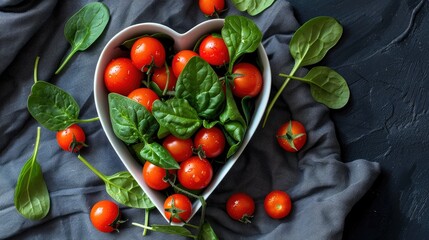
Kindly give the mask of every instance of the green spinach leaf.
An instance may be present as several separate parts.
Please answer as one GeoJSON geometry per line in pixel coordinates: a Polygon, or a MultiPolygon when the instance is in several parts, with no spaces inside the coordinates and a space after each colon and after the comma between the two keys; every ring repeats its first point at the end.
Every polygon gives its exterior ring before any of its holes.
{"type": "Polygon", "coordinates": [[[165,169],[179,169],[180,167],[176,160],[171,156],[171,155],[163,146],[156,142],[151,142],[153,143],[146,143],[141,150],[140,153],[141,158],[145,159],[146,160],[157,166],[161,167],[165,169]]]}
{"type": "Polygon", "coordinates": [[[66,23],[64,30],[64,34],[66,38],[70,43],[72,47],[71,51],[69,54],[55,73],[58,74],[77,51],[83,51],[93,44],[103,32],[109,21],[110,17],[109,9],[103,3],[97,2],[94,2],[87,4],[72,16],[66,23]]]}
{"type": "Polygon", "coordinates": [[[113,130],[116,136],[127,144],[132,144],[138,142],[143,142],[153,136],[158,129],[159,125],[153,116],[145,107],[129,98],[115,93],[109,93],[108,97],[110,117],[113,130]]]}
{"type": "Polygon", "coordinates": [[[199,57],[194,57],[189,60],[179,77],[176,86],[176,97],[186,99],[189,103],[198,113],[198,115],[207,119],[213,119],[218,116],[220,110],[225,99],[222,86],[216,73],[210,65],[199,57]]]}
{"type": "Polygon", "coordinates": [[[297,67],[301,67],[314,64],[319,62],[334,45],[338,42],[342,35],[343,29],[342,27],[334,18],[326,16],[320,16],[312,19],[303,24],[300,28],[297,29],[292,38],[289,45],[290,53],[295,60],[295,64],[297,67]]]}
{"type": "Polygon", "coordinates": [[[43,218],[48,214],[50,207],[50,198],[47,186],[40,166],[37,160],[37,156],[40,140],[40,126],[37,129],[36,141],[33,154],[24,165],[20,172],[14,194],[14,204],[19,213],[27,219],[35,220],[39,220],[43,218]]]}
{"type": "Polygon", "coordinates": [[[62,130],[75,123],[79,122],[78,118],[80,109],[79,106],[73,97],[59,87],[44,81],[38,81],[33,84],[27,103],[28,112],[44,127],[52,131],[57,131],[62,130]]]}
{"type": "Polygon", "coordinates": [[[217,240],[219,239],[211,226],[206,220],[201,227],[201,229],[198,236],[198,240],[217,240]]]}
{"type": "Polygon", "coordinates": [[[113,199],[119,203],[133,208],[137,208],[150,209],[154,207],[153,203],[150,200],[142,189],[135,180],[130,173],[126,171],[122,171],[110,176],[105,176],[106,191],[113,199]]]}
{"type": "Polygon", "coordinates": [[[152,112],[154,116],[160,125],[164,128],[168,129],[169,132],[175,136],[183,139],[190,138],[198,129],[202,125],[202,121],[199,117],[197,112],[189,103],[186,99],[173,98],[163,102],[159,100],[154,101],[152,108],[152,112]]]}
{"type": "Polygon", "coordinates": [[[221,31],[222,38],[223,38],[228,49],[230,57],[230,61],[229,65],[228,72],[231,73],[234,64],[237,59],[244,54],[254,52],[259,46],[262,40],[262,33],[258,27],[251,19],[241,16],[227,16],[225,19],[224,26],[221,31]]]}
{"type": "Polygon", "coordinates": [[[256,1],[252,0],[232,0],[232,2],[237,9],[237,10],[242,11],[247,11],[248,15],[254,16],[262,12],[273,4],[275,0],[256,1]]]}

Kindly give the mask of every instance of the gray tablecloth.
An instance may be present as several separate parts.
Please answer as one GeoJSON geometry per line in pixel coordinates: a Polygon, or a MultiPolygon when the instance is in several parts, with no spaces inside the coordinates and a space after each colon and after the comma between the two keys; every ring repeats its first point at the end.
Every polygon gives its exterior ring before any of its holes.
{"type": "MultiPolygon", "coordinates": [[[[120,30],[135,23],[148,22],[162,23],[179,32],[184,32],[206,19],[200,12],[195,1],[184,0],[176,1],[157,0],[133,1],[103,1],[110,9],[111,19],[106,31],[94,45],[84,52],[76,54],[70,63],[61,74],[54,76],[54,72],[70,49],[63,35],[64,25],[68,18],[89,1],[38,1],[10,0],[0,2],[0,133],[0,218],[0,238],[21,239],[140,239],[142,231],[130,222],[144,222],[144,211],[121,206],[122,215],[130,220],[122,226],[119,233],[110,234],[100,233],[92,227],[89,218],[90,207],[97,201],[110,198],[105,191],[104,184],[72,154],[62,151],[57,145],[54,132],[43,129],[38,157],[51,197],[51,210],[45,219],[38,221],[25,220],[16,210],[13,204],[14,190],[19,172],[25,162],[31,155],[38,123],[28,113],[26,103],[33,80],[33,67],[36,56],[40,56],[39,79],[51,82],[71,93],[81,107],[80,117],[85,118],[95,117],[96,113],[93,95],[93,77],[98,56],[108,40],[120,30]]],[[[369,188],[379,174],[379,164],[360,159],[346,163],[341,162],[341,152],[329,109],[313,101],[308,86],[292,81],[276,105],[265,128],[259,128],[243,154],[220,185],[208,199],[207,219],[221,239],[341,239],[344,220],[351,208],[369,188]],[[301,121],[308,130],[308,142],[298,154],[285,153],[278,145],[274,136],[278,126],[292,118],[301,121]],[[252,224],[243,224],[230,219],[225,212],[225,201],[235,191],[246,191],[256,200],[256,212],[252,224]],[[273,189],[286,190],[293,200],[293,210],[287,218],[280,220],[272,220],[264,213],[263,200],[266,194],[273,189]]],[[[283,81],[276,75],[290,70],[292,62],[287,45],[298,25],[288,1],[277,0],[274,5],[257,17],[252,17],[264,34],[263,42],[270,60],[274,93],[283,81]]],[[[125,169],[109,143],[99,123],[95,122],[82,125],[87,134],[88,147],[82,153],[97,169],[106,174],[112,174],[125,169]]],[[[150,216],[150,223],[166,223],[155,209],[150,216]]],[[[251,16],[237,11],[229,2],[228,9],[222,16],[237,14],[251,16]]],[[[152,232],[146,237],[153,239],[178,238],[152,232]]]]}

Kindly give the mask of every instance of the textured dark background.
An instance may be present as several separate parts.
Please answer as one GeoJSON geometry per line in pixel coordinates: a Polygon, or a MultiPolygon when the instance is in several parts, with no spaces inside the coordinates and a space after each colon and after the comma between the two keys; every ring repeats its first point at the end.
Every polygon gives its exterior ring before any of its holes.
{"type": "Polygon", "coordinates": [[[352,210],[346,220],[344,239],[427,239],[429,235],[429,212],[427,207],[429,194],[429,145],[428,140],[429,126],[428,121],[429,93],[428,69],[429,65],[429,1],[425,0],[364,0],[360,1],[350,0],[290,0],[292,6],[300,23],[318,15],[328,15],[337,18],[344,27],[344,35],[339,44],[327,57],[323,63],[339,71],[348,81],[352,93],[350,104],[340,111],[332,111],[332,118],[335,123],[344,161],[362,158],[381,163],[382,172],[374,185],[352,210]]]}

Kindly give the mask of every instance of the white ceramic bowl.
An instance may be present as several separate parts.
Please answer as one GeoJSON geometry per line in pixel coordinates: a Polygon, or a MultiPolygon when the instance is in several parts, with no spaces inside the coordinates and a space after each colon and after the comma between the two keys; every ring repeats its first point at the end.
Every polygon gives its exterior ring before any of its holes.
{"type": "MultiPolygon", "coordinates": [[[[119,32],[107,43],[102,52],[97,63],[94,79],[94,95],[97,112],[103,129],[112,146],[127,169],[132,175],[152,201],[158,210],[164,215],[163,205],[165,200],[164,194],[149,188],[144,181],[142,175],[142,165],[132,155],[124,143],[116,137],[112,129],[111,122],[109,117],[108,92],[104,84],[104,70],[108,63],[113,59],[123,55],[123,51],[118,48],[125,41],[143,34],[162,33],[171,36],[175,41],[174,46],[175,50],[192,49],[194,45],[201,36],[205,34],[220,30],[224,23],[224,19],[213,19],[200,23],[185,33],[181,34],[163,25],[155,23],[144,23],[133,25],[119,32]]],[[[257,51],[262,65],[263,77],[264,81],[262,90],[256,101],[255,111],[253,115],[244,139],[242,144],[236,153],[228,159],[226,163],[214,176],[210,185],[206,188],[202,194],[206,200],[231,168],[245,148],[258,126],[261,120],[269,98],[271,86],[271,72],[267,55],[261,43],[257,51]]],[[[201,206],[200,201],[194,201],[192,216],[198,211],[201,206]]]]}

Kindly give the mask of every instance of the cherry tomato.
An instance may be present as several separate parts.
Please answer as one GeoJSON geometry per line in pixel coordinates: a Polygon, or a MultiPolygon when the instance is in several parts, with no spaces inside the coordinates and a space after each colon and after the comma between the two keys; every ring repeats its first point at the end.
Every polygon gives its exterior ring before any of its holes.
{"type": "Polygon", "coordinates": [[[142,37],[135,41],[131,49],[130,55],[133,63],[137,68],[143,72],[146,72],[151,65],[153,65],[156,67],[160,67],[164,66],[165,61],[166,57],[165,49],[161,42],[155,38],[151,37],[142,37]]]}
{"type": "Polygon", "coordinates": [[[133,90],[140,87],[141,82],[144,74],[140,71],[133,65],[131,60],[127,58],[118,58],[110,61],[105,70],[104,75],[104,82],[106,87],[109,92],[114,92],[125,96],[129,94],[133,90]]]}
{"type": "Polygon", "coordinates": [[[225,6],[225,1],[223,0],[199,0],[199,7],[202,13],[206,15],[207,16],[213,16],[217,14],[223,10],[225,6]]]}
{"type": "Polygon", "coordinates": [[[128,95],[129,98],[134,100],[138,102],[145,107],[148,111],[152,112],[152,105],[155,100],[159,99],[159,96],[152,90],[148,88],[138,88],[134,90],[129,94],[128,95]]]}
{"type": "Polygon", "coordinates": [[[167,66],[168,67],[163,67],[154,69],[152,77],[152,81],[157,84],[159,88],[163,91],[165,88],[168,81],[168,85],[167,89],[171,91],[174,90],[177,80],[177,78],[171,70],[171,68],[167,66]],[[168,72],[167,74],[167,70],[168,68],[168,72]]]}
{"type": "Polygon", "coordinates": [[[209,128],[211,129],[202,128],[195,134],[194,139],[194,147],[197,149],[202,151],[203,153],[201,156],[209,158],[213,158],[219,156],[224,150],[226,142],[225,136],[220,129],[216,127],[209,128]]]}
{"type": "MultiPolygon", "coordinates": [[[[148,161],[145,162],[142,172],[143,176],[143,177],[147,185],[151,188],[157,190],[163,190],[169,187],[171,185],[167,182],[163,180],[166,176],[167,172],[166,173],[167,170],[161,167],[159,167],[153,164],[148,161]]],[[[170,171],[170,173],[174,173],[174,171],[170,171]]]]}
{"type": "Polygon", "coordinates": [[[228,214],[232,219],[240,221],[246,223],[250,223],[250,220],[253,216],[255,209],[255,203],[252,197],[245,193],[240,192],[232,195],[228,198],[226,205],[226,209],[228,214]]]}
{"type": "Polygon", "coordinates": [[[172,67],[174,75],[178,78],[180,74],[190,59],[195,56],[197,56],[199,55],[195,52],[191,50],[182,50],[180,51],[174,55],[172,62],[172,67]]]}
{"type": "Polygon", "coordinates": [[[199,47],[199,53],[200,57],[206,61],[211,65],[216,66],[222,66],[228,63],[229,61],[229,53],[226,45],[223,39],[220,35],[215,34],[211,34],[204,38],[201,43],[199,47]]]}
{"type": "Polygon", "coordinates": [[[85,144],[86,137],[84,132],[82,128],[78,125],[77,124],[73,124],[67,128],[56,133],[56,139],[59,146],[64,150],[70,152],[78,152],[85,144]]]}
{"type": "Polygon", "coordinates": [[[276,134],[276,137],[278,142],[283,149],[289,152],[296,152],[300,150],[304,145],[306,143],[307,137],[306,131],[304,126],[298,121],[294,120],[292,120],[282,125],[281,126],[278,130],[276,134]]]}
{"type": "Polygon", "coordinates": [[[289,196],[286,192],[278,190],[274,190],[268,194],[265,198],[264,203],[264,208],[267,214],[272,218],[276,219],[280,219],[286,217],[290,212],[292,208],[292,205],[291,200],[289,196]]]}
{"type": "Polygon", "coordinates": [[[197,156],[194,156],[180,163],[180,168],[177,172],[177,176],[180,183],[186,188],[190,190],[200,190],[206,187],[210,183],[213,176],[213,170],[211,165],[209,161],[205,159],[201,159],[197,156]]]}
{"type": "Polygon", "coordinates": [[[260,92],[262,88],[263,81],[261,73],[258,68],[254,64],[246,63],[242,62],[244,63],[239,63],[234,66],[232,73],[240,76],[235,77],[233,81],[232,91],[234,95],[240,98],[247,96],[253,97],[257,96],[260,92]]]}
{"type": "Polygon", "coordinates": [[[172,156],[177,162],[182,162],[186,160],[192,156],[193,152],[193,143],[192,139],[182,139],[178,138],[173,135],[168,135],[163,141],[163,145],[172,156]]]}
{"type": "Polygon", "coordinates": [[[185,222],[190,218],[192,211],[192,204],[188,197],[182,194],[178,193],[174,194],[173,194],[166,198],[164,205],[165,214],[166,218],[173,222],[178,223],[185,222]]]}
{"type": "Polygon", "coordinates": [[[90,212],[90,219],[94,227],[99,231],[108,233],[118,229],[118,227],[122,222],[120,219],[120,213],[119,208],[117,204],[111,201],[107,200],[103,200],[94,204],[90,212]]]}

